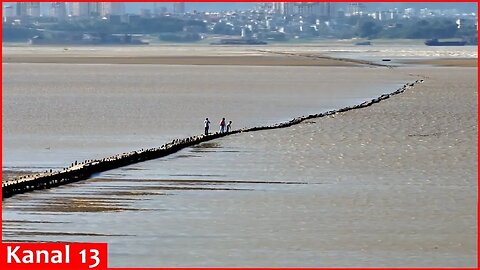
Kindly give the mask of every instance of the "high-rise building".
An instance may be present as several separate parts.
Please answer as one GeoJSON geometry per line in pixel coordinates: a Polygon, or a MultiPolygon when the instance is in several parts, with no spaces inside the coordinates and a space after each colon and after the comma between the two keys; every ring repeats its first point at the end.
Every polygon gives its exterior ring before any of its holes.
{"type": "Polygon", "coordinates": [[[350,16],[361,15],[366,13],[366,6],[362,3],[349,3],[347,7],[347,12],[350,16]]]}
{"type": "Polygon", "coordinates": [[[17,2],[16,5],[16,9],[15,16],[20,17],[28,16],[27,15],[27,9],[28,3],[26,2],[17,2]]]}
{"type": "Polygon", "coordinates": [[[40,15],[40,2],[28,2],[27,5],[27,15],[33,17],[39,17],[40,15]]]}
{"type": "Polygon", "coordinates": [[[255,7],[256,10],[264,12],[270,12],[274,11],[274,3],[270,2],[262,2],[258,4],[255,7]]]}
{"type": "Polygon", "coordinates": [[[16,2],[15,16],[20,17],[24,17],[28,16],[33,17],[39,17],[40,15],[40,3],[38,2],[16,2]]]}
{"type": "Polygon", "coordinates": [[[174,3],[173,4],[173,13],[176,14],[184,14],[185,12],[185,2],[176,2],[174,3]]]}
{"type": "Polygon", "coordinates": [[[274,13],[276,13],[284,15],[291,15],[295,13],[294,8],[295,10],[295,2],[276,2],[274,3],[273,4],[273,9],[274,13]]]}
{"type": "Polygon", "coordinates": [[[293,2],[284,2],[284,12],[283,14],[287,15],[291,15],[296,14],[296,10],[295,3],[293,2]]]}
{"type": "Polygon", "coordinates": [[[98,11],[101,16],[114,15],[123,15],[125,12],[125,4],[122,2],[99,2],[98,5],[98,11]]]}
{"type": "Polygon", "coordinates": [[[274,2],[273,5],[273,12],[279,14],[284,14],[285,12],[284,13],[284,8],[285,2],[274,2]]]}
{"type": "Polygon", "coordinates": [[[59,20],[65,20],[67,16],[66,2],[52,2],[50,8],[50,16],[57,18],[59,20]]]}
{"type": "Polygon", "coordinates": [[[100,15],[100,7],[101,3],[99,2],[71,2],[70,9],[70,15],[79,17],[98,16],[100,15]]]}
{"type": "Polygon", "coordinates": [[[318,15],[327,19],[331,19],[335,17],[336,17],[336,12],[337,14],[335,3],[329,2],[322,2],[318,3],[320,6],[318,15]]]}
{"type": "Polygon", "coordinates": [[[334,3],[326,2],[274,2],[273,5],[273,11],[276,13],[286,15],[292,15],[313,16],[320,16],[328,19],[335,16],[335,8],[334,3]]]}
{"type": "Polygon", "coordinates": [[[87,2],[72,2],[70,5],[70,13],[72,16],[83,17],[89,16],[89,3],[87,2]]]}
{"type": "Polygon", "coordinates": [[[294,7],[294,14],[305,16],[311,16],[318,15],[320,12],[320,3],[314,2],[295,2],[294,7]]]}

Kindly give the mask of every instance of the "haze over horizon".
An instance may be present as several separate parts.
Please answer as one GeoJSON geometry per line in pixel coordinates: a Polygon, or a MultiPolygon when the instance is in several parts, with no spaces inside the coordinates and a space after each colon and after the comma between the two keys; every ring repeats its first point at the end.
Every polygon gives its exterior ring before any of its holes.
{"type": "MultiPolygon", "coordinates": [[[[383,10],[397,8],[401,9],[410,8],[420,9],[424,8],[433,9],[456,9],[460,12],[467,13],[477,13],[477,7],[476,3],[466,2],[452,2],[448,3],[440,2],[435,3],[429,2],[391,2],[387,3],[383,2],[370,2],[365,4],[368,10],[376,11],[377,10],[383,10]]],[[[221,2],[186,2],[186,11],[189,12],[196,10],[197,11],[211,11],[234,10],[242,10],[253,9],[258,4],[263,2],[227,2],[229,3],[221,2]]],[[[153,9],[154,3],[157,3],[158,6],[165,6],[170,12],[172,8],[173,2],[125,2],[125,11],[128,13],[140,13],[140,9],[153,9]]],[[[41,9],[43,14],[48,14],[49,4],[51,2],[41,2],[41,9]]],[[[337,3],[340,9],[347,5],[349,2],[343,2],[341,3],[337,3]]],[[[4,5],[10,3],[4,2],[4,5]]]]}
{"type": "MultiPolygon", "coordinates": [[[[370,3],[364,3],[369,10],[386,9],[398,8],[402,9],[411,7],[419,9],[423,8],[436,9],[456,9],[461,12],[477,12],[477,5],[474,3],[463,2],[455,3],[442,3],[420,2],[413,3],[409,2],[388,3],[382,2],[372,2],[370,3]]],[[[196,2],[186,2],[186,7],[187,11],[191,11],[195,10],[200,11],[214,11],[242,9],[251,9],[261,2],[230,2],[226,3],[212,2],[204,2],[200,3],[196,2]]],[[[134,13],[139,12],[141,9],[153,7],[153,2],[125,2],[127,11],[134,13]]],[[[156,2],[160,6],[164,6],[170,9],[173,3],[174,2],[156,2]]],[[[349,2],[344,2],[342,3],[337,3],[340,8],[346,6],[349,2]]]]}

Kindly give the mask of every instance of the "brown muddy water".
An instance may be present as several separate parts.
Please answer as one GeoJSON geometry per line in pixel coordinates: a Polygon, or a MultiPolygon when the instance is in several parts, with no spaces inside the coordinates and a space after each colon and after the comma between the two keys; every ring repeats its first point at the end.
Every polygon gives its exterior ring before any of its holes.
{"type": "Polygon", "coordinates": [[[3,64],[3,170],[42,170],[64,168],[76,160],[101,158],[138,149],[156,147],[170,140],[202,133],[204,117],[210,117],[213,131],[218,130],[218,123],[223,116],[232,121],[234,128],[271,124],[305,114],[316,113],[357,103],[396,89],[411,78],[389,69],[324,67],[274,67],[122,65],[42,64],[3,64]]]}
{"type": "Polygon", "coordinates": [[[15,196],[3,202],[3,239],[10,241],[40,241],[109,242],[109,267],[179,267],[198,266],[263,267],[396,266],[415,266],[420,267],[474,265],[475,252],[467,236],[475,230],[471,226],[472,205],[468,194],[474,184],[474,175],[466,175],[470,184],[457,186],[447,176],[432,185],[423,182],[430,174],[419,169],[374,170],[381,162],[365,167],[341,166],[340,159],[323,156],[322,151],[334,147],[314,140],[323,129],[311,122],[277,132],[259,132],[228,137],[183,150],[171,156],[103,173],[89,180],[48,190],[15,196]]]}
{"type": "MultiPolygon", "coordinates": [[[[473,249],[463,232],[472,231],[470,197],[472,170],[465,172],[466,185],[448,185],[448,174],[438,187],[443,192],[431,193],[430,186],[411,183],[429,174],[421,170],[394,170],[379,174],[360,166],[346,166],[321,158],[328,153],[338,153],[339,163],[345,156],[335,147],[336,136],[322,137],[322,126],[314,120],[287,129],[234,135],[186,149],[167,157],[102,173],[88,180],[47,190],[18,195],[3,201],[3,241],[38,241],[107,242],[109,246],[109,267],[344,267],[363,266],[402,267],[471,266],[475,264],[473,249]],[[445,218],[445,211],[455,213],[452,219],[445,218]],[[457,205],[469,205],[460,211],[457,205]]],[[[131,150],[158,146],[171,139],[202,133],[204,116],[212,119],[212,130],[221,117],[233,120],[234,127],[254,126],[274,123],[302,115],[350,105],[396,90],[403,83],[417,79],[410,70],[363,67],[271,67],[39,64],[3,64],[3,169],[29,171],[61,168],[76,160],[99,158],[131,150]]],[[[373,161],[364,166],[374,168],[378,165],[373,161]]],[[[353,134],[347,125],[344,134],[353,134]]]]}

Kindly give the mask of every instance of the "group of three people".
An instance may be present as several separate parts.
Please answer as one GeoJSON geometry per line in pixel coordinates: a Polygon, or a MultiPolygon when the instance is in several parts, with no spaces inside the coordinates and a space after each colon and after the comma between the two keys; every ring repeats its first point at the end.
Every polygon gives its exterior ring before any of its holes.
{"type": "MultiPolygon", "coordinates": [[[[220,125],[220,129],[219,132],[222,133],[228,132],[227,133],[231,131],[231,127],[232,121],[228,121],[230,122],[227,124],[226,123],[225,118],[222,118],[219,125],[220,125]]],[[[208,118],[206,118],[204,122],[205,131],[205,135],[207,135],[209,134],[210,122],[208,118]]]]}

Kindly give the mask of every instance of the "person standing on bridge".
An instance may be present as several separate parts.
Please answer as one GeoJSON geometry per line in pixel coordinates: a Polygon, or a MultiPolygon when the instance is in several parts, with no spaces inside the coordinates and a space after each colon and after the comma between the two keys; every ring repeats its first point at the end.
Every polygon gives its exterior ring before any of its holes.
{"type": "Polygon", "coordinates": [[[220,129],[219,131],[220,133],[224,133],[225,131],[225,127],[226,123],[225,122],[225,118],[222,118],[222,119],[219,125],[220,125],[220,129]]]}
{"type": "Polygon", "coordinates": [[[206,118],[204,122],[205,134],[206,135],[208,135],[210,122],[208,118],[206,118]]]}
{"type": "Polygon", "coordinates": [[[231,127],[232,121],[229,121],[229,122],[226,127],[226,131],[227,133],[231,132],[231,127]]]}

